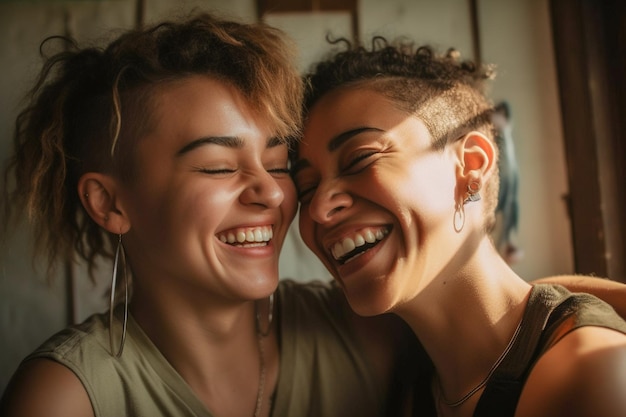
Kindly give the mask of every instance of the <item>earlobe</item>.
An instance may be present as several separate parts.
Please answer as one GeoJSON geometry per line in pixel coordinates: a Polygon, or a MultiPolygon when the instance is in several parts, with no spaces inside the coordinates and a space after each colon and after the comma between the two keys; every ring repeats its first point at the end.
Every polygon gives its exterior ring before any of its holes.
{"type": "Polygon", "coordinates": [[[125,234],[130,228],[130,223],[124,211],[119,205],[117,197],[115,180],[109,176],[104,174],[94,172],[90,172],[82,175],[78,184],[78,190],[81,201],[86,211],[93,221],[109,232],[116,234],[125,234]]]}

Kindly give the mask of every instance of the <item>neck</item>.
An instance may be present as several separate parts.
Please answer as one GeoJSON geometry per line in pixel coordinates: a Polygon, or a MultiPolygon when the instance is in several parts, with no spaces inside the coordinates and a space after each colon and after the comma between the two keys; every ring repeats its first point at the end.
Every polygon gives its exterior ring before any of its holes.
{"type": "MultiPolygon", "coordinates": [[[[203,309],[193,308],[188,304],[173,305],[170,297],[169,304],[155,302],[152,297],[149,303],[142,301],[141,294],[132,300],[131,310],[134,318],[158,349],[213,414],[221,416],[240,415],[254,415],[257,405],[259,391],[263,391],[260,415],[269,415],[270,399],[277,383],[279,358],[275,327],[276,319],[265,337],[260,336],[257,329],[255,305],[254,301],[222,303],[207,300],[203,309]]],[[[268,327],[268,302],[265,298],[259,302],[259,316],[264,332],[268,327]]]]}
{"type": "Polygon", "coordinates": [[[436,376],[446,402],[452,403],[462,399],[485,379],[510,342],[522,317],[531,286],[517,276],[499,256],[494,256],[494,252],[490,245],[478,249],[457,274],[442,273],[424,288],[421,293],[401,307],[397,312],[411,327],[420,340],[435,366],[436,376]]]}

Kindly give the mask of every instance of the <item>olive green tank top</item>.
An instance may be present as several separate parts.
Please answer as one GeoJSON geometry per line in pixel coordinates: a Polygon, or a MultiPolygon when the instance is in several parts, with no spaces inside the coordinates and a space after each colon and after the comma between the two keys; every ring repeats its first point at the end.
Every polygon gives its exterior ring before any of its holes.
{"type": "MultiPolygon", "coordinates": [[[[279,312],[280,371],[274,399],[272,416],[314,417],[375,416],[384,415],[385,387],[378,381],[350,328],[345,300],[340,290],[331,284],[321,282],[304,284],[282,280],[277,291],[277,305],[279,312]]],[[[52,337],[25,360],[36,358],[49,358],[66,366],[78,376],[87,391],[96,417],[113,417],[132,416],[145,417],[168,416],[213,416],[183,379],[163,356],[133,319],[129,316],[126,340],[122,356],[116,359],[109,353],[108,313],[92,316],[80,325],[63,330],[52,337]]]]}

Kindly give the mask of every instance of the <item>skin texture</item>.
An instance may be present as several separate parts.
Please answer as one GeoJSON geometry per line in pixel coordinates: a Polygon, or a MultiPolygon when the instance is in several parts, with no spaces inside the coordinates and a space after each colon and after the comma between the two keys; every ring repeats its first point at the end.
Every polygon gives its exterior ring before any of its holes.
{"type": "MultiPolygon", "coordinates": [[[[157,124],[139,144],[134,162],[137,174],[130,183],[99,173],[86,173],[80,183],[80,194],[93,219],[112,232],[122,232],[128,256],[137,272],[132,310],[135,317],[162,352],[217,416],[248,415],[253,406],[257,382],[249,376],[258,372],[250,298],[264,298],[277,284],[277,253],[296,206],[293,185],[283,171],[286,165],[285,146],[271,146],[271,135],[234,89],[209,78],[193,77],[166,86],[155,98],[157,124]],[[216,237],[226,231],[265,224],[274,224],[274,238],[269,248],[236,248],[225,244],[216,237]],[[241,148],[214,144],[188,145],[201,138],[225,136],[242,138],[241,148]],[[232,385],[242,388],[233,397],[232,385]],[[210,360],[220,357],[219,364],[210,360]]],[[[78,378],[65,367],[47,360],[35,360],[21,367],[5,395],[7,416],[93,416],[88,397],[78,378]]],[[[378,184],[383,188],[375,194],[367,192],[362,195],[375,198],[368,206],[393,208],[392,214],[382,211],[370,220],[369,215],[358,220],[360,224],[393,225],[394,230],[407,230],[395,244],[405,253],[410,253],[405,248],[420,240],[411,238],[411,230],[430,230],[426,225],[413,229],[413,223],[430,217],[437,207],[426,206],[419,216],[402,210],[399,201],[385,191],[384,182],[398,177],[430,175],[418,166],[405,171],[394,159],[387,164],[393,175],[378,171],[359,182],[371,187],[378,184]]],[[[389,340],[401,332],[396,322],[382,316],[373,320],[353,316],[355,329],[362,337],[380,375],[387,375],[392,365],[389,340]]],[[[394,123],[380,127],[394,131],[378,144],[386,150],[384,158],[420,156],[419,161],[429,161],[428,168],[434,168],[442,156],[421,146],[408,153],[393,141],[405,134],[426,134],[419,121],[402,115],[385,113],[394,123]]],[[[384,304],[366,304],[378,299],[375,293],[379,288],[392,295],[395,287],[376,281],[361,287],[346,280],[343,287],[356,289],[350,298],[369,309],[373,306],[381,311],[395,299],[382,297],[384,304]]],[[[273,328],[271,335],[265,341],[269,388],[275,386],[278,375],[278,349],[273,328]]],[[[343,159],[338,159],[336,177],[341,177],[339,168],[350,164],[350,152],[341,151],[343,159]]],[[[318,181],[315,172],[311,177],[303,168],[298,181],[318,181]]],[[[364,138],[378,138],[376,131],[369,131],[364,138]]],[[[430,187],[420,192],[437,192],[436,187],[430,187]]],[[[406,286],[399,288],[420,291],[419,282],[417,288],[406,286]]],[[[348,170],[359,171],[361,161],[348,170]]]]}
{"type": "MultiPolygon", "coordinates": [[[[258,380],[249,376],[259,374],[259,357],[254,325],[253,299],[263,299],[275,290],[278,282],[278,254],[296,208],[295,190],[287,170],[287,146],[277,142],[266,125],[250,108],[237,90],[227,84],[202,76],[193,76],[164,86],[155,96],[155,126],[138,144],[134,160],[136,176],[129,182],[96,171],[82,175],[78,191],[90,216],[110,233],[122,233],[128,259],[134,271],[134,294],[130,308],[136,320],[161,352],[212,412],[219,416],[248,415],[255,409],[258,380]],[[219,238],[230,232],[271,228],[274,237],[265,244],[230,245],[219,238]]],[[[86,393],[76,376],[64,367],[45,360],[37,360],[18,370],[8,397],[7,416],[86,416],[93,415],[86,393]]],[[[267,370],[263,415],[269,415],[269,396],[273,392],[278,373],[278,350],[274,328],[269,336],[263,339],[267,370]]],[[[267,303],[261,303],[262,317],[267,317],[267,303]]]]}
{"type": "MultiPolygon", "coordinates": [[[[338,88],[323,96],[310,110],[296,164],[295,179],[301,203],[300,228],[305,243],[325,264],[342,287],[352,308],[361,315],[374,315],[392,311],[406,321],[423,344],[436,369],[435,397],[445,396],[449,401],[461,398],[482,380],[510,340],[522,316],[531,286],[515,274],[499,255],[484,230],[484,200],[465,204],[468,184],[477,182],[483,187],[495,173],[496,151],[491,141],[480,132],[471,131],[442,150],[432,150],[430,134],[420,119],[400,109],[382,95],[361,85],[357,87],[338,88]],[[369,231],[383,231],[375,245],[356,257],[334,259],[354,247],[345,243],[347,237],[356,242],[369,231]],[[463,207],[464,221],[454,225],[458,207],[463,207]],[[339,241],[345,249],[336,249],[339,241]]],[[[535,367],[520,400],[517,416],[617,416],[626,414],[626,401],[615,387],[623,387],[626,358],[626,336],[611,330],[595,328],[582,328],[567,335],[546,354],[535,367]]],[[[480,396],[480,391],[461,406],[452,408],[439,401],[439,414],[447,416],[471,416],[480,396]]]]}
{"type": "MultiPolygon", "coordinates": [[[[295,190],[287,171],[287,146],[277,144],[271,130],[233,86],[202,76],[195,76],[164,84],[152,97],[154,123],[139,140],[131,160],[134,174],[129,181],[104,172],[88,172],[81,177],[77,191],[89,216],[110,234],[122,234],[128,259],[134,271],[132,314],[160,351],[216,416],[251,415],[256,397],[259,368],[252,299],[265,299],[276,287],[278,280],[278,253],[295,211],[295,190]],[[233,246],[222,241],[230,234],[270,229],[274,237],[265,245],[233,246]]],[[[431,310],[430,297],[439,294],[433,282],[453,267],[439,247],[453,248],[446,239],[451,214],[441,214],[454,202],[459,154],[468,159],[463,166],[480,169],[485,158],[480,135],[471,136],[458,147],[440,153],[427,149],[427,133],[422,122],[390,108],[378,95],[352,97],[343,105],[351,109],[364,100],[377,104],[362,113],[354,112],[342,122],[325,115],[332,123],[318,131],[307,131],[307,138],[343,134],[346,120],[350,129],[361,128],[368,119],[377,120],[375,128],[355,136],[345,146],[357,148],[342,148],[331,157],[310,155],[315,167],[330,163],[334,170],[321,186],[333,197],[333,204],[318,197],[302,195],[303,207],[312,207],[309,218],[326,226],[309,230],[308,240],[320,239],[319,247],[312,247],[339,279],[353,308],[364,316],[398,310],[411,323],[412,306],[423,306],[423,315],[431,310]],[[386,244],[341,267],[325,253],[329,244],[366,226],[387,230],[386,244]],[[335,215],[346,209],[341,216],[356,215],[346,225],[334,230],[335,215]],[[370,169],[367,154],[380,150],[380,169],[370,169]],[[373,279],[363,273],[370,258],[376,263],[373,279]],[[404,280],[406,270],[417,267],[419,280],[404,280]],[[422,178],[432,178],[434,183],[413,184],[422,178]],[[424,195],[437,195],[441,198],[424,200],[424,195]],[[390,262],[399,253],[401,262],[390,262]],[[414,135],[424,140],[412,143],[414,135]],[[333,232],[326,238],[324,227],[333,232]],[[341,191],[350,186],[350,195],[341,191]]],[[[33,360],[20,367],[4,398],[3,413],[13,416],[90,416],[94,413],[80,380],[67,368],[47,360],[33,360]]],[[[394,359],[391,340],[405,328],[384,316],[369,320],[351,316],[384,386],[394,359]]],[[[279,356],[275,327],[263,342],[267,365],[266,396],[273,392],[279,373],[279,356]]],[[[301,189],[318,184],[320,172],[303,169],[297,176],[301,189]]],[[[499,353],[494,349],[485,349],[480,366],[499,353]]],[[[506,328],[495,338],[498,344],[508,337],[506,328]]],[[[269,398],[265,398],[262,415],[269,415],[269,398]]],[[[451,299],[464,300],[466,292],[458,291],[451,299]]],[[[488,323],[499,323],[501,317],[491,314],[488,323]]],[[[267,304],[261,303],[261,317],[267,317],[267,304]]],[[[455,338],[436,342],[456,344],[455,338]]],[[[475,313],[482,320],[487,314],[475,313]]]]}

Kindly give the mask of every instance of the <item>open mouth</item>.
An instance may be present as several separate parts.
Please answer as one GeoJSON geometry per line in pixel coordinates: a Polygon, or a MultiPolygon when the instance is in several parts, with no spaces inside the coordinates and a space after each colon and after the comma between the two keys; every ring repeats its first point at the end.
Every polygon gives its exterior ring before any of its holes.
{"type": "Polygon", "coordinates": [[[218,239],[224,243],[234,246],[241,247],[253,247],[266,246],[273,237],[273,231],[271,226],[260,226],[262,227],[240,228],[234,229],[218,233],[217,235],[218,239]]]}
{"type": "Polygon", "coordinates": [[[329,251],[333,258],[341,264],[344,264],[354,259],[373,247],[375,246],[389,234],[389,227],[379,227],[377,228],[369,228],[363,229],[355,233],[352,236],[346,237],[332,245],[329,251]]]}

